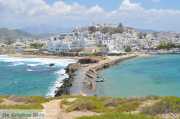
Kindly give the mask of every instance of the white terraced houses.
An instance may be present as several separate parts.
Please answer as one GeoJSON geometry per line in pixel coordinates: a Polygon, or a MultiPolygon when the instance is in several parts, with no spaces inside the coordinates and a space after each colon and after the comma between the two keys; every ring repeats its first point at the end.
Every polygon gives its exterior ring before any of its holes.
{"type": "MultiPolygon", "coordinates": [[[[178,44],[180,44],[180,34],[166,32],[168,33],[155,32],[151,32],[147,33],[139,32],[131,28],[125,28],[124,32],[120,33],[116,33],[112,34],[108,33],[103,33],[99,31],[91,32],[86,28],[77,28],[71,33],[59,34],[61,35],[53,37],[49,40],[48,45],[48,51],[57,52],[61,52],[76,51],[80,49],[95,49],[95,51],[97,47],[104,47],[108,50],[105,51],[110,53],[115,52],[120,53],[124,53],[126,47],[130,46],[133,52],[134,51],[147,50],[156,48],[162,41],[171,42],[178,44]]],[[[98,27],[102,27],[100,26],[95,26],[98,27]]]]}

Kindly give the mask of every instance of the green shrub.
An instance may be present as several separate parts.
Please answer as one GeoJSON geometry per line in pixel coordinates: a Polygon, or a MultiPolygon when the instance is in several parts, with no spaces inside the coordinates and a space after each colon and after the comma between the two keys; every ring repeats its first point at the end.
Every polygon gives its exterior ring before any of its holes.
{"type": "Polygon", "coordinates": [[[170,42],[160,42],[159,46],[157,46],[157,49],[167,49],[168,50],[172,48],[176,48],[176,45],[170,42]]]}
{"type": "Polygon", "coordinates": [[[7,98],[4,96],[0,96],[0,103],[2,103],[4,98],[7,98]]]}
{"type": "Polygon", "coordinates": [[[66,112],[67,110],[68,112],[75,111],[79,111],[86,110],[90,111],[103,113],[106,112],[126,112],[133,111],[137,109],[141,103],[142,102],[136,99],[130,99],[132,100],[124,99],[103,97],[77,97],[77,99],[73,102],[68,102],[67,100],[63,100],[63,104],[67,106],[66,112]]]}
{"type": "Polygon", "coordinates": [[[125,52],[131,52],[132,50],[130,46],[126,46],[125,48],[125,52]]]}
{"type": "Polygon", "coordinates": [[[39,49],[43,47],[45,45],[41,43],[31,43],[30,46],[32,48],[39,49]]]}
{"type": "Polygon", "coordinates": [[[158,114],[171,113],[180,113],[180,98],[174,97],[165,97],[160,100],[160,101],[153,105],[149,107],[144,107],[144,109],[142,109],[142,112],[146,114],[154,115],[158,114]]]}
{"type": "Polygon", "coordinates": [[[0,105],[0,109],[43,109],[43,106],[40,104],[24,104],[20,105],[0,105]]]}
{"type": "Polygon", "coordinates": [[[25,97],[11,96],[6,99],[9,100],[16,102],[29,103],[43,103],[48,101],[48,99],[38,96],[25,97]]]}
{"type": "Polygon", "coordinates": [[[115,113],[108,113],[110,114],[106,114],[97,116],[88,116],[90,117],[86,116],[82,117],[76,119],[157,119],[159,118],[148,116],[147,116],[139,114],[136,114],[132,115],[134,114],[129,114],[115,113]]]}
{"type": "Polygon", "coordinates": [[[30,100],[36,103],[44,103],[49,101],[49,99],[43,97],[37,96],[33,96],[29,97],[26,98],[32,99],[30,100]]]}
{"type": "Polygon", "coordinates": [[[6,98],[8,100],[12,101],[16,103],[17,101],[17,104],[15,105],[8,105],[0,104],[0,109],[43,109],[42,103],[44,103],[48,101],[49,101],[49,100],[43,97],[38,96],[24,97],[11,96],[9,97],[0,97],[0,102],[4,101],[1,99],[6,98]]]}
{"type": "Polygon", "coordinates": [[[63,99],[61,102],[61,104],[65,105],[69,105],[73,102],[69,102],[67,99],[63,99]]]}
{"type": "Polygon", "coordinates": [[[81,97],[83,98],[79,98],[70,104],[70,105],[67,109],[68,112],[75,111],[85,111],[90,110],[88,111],[102,112],[100,111],[104,110],[104,106],[102,102],[96,98],[92,97],[87,98],[83,97],[85,98],[81,97]]]}
{"type": "Polygon", "coordinates": [[[141,103],[140,102],[135,100],[130,101],[124,100],[126,101],[121,101],[121,102],[118,106],[118,111],[121,112],[128,112],[136,110],[140,105],[141,103]]]}

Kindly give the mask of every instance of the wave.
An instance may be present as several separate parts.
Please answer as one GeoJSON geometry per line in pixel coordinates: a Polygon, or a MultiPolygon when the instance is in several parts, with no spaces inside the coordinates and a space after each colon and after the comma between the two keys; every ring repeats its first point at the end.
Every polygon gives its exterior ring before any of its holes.
{"type": "Polygon", "coordinates": [[[29,72],[31,72],[35,70],[29,69],[26,70],[29,72]]]}
{"type": "Polygon", "coordinates": [[[55,95],[55,91],[57,91],[57,89],[63,85],[63,80],[67,78],[69,78],[68,74],[66,74],[65,69],[69,64],[77,62],[76,60],[72,59],[60,59],[44,58],[23,58],[15,57],[11,57],[4,55],[0,55],[0,62],[5,62],[14,64],[14,66],[21,65],[22,65],[23,62],[25,66],[26,65],[29,66],[26,70],[30,72],[35,71],[37,71],[32,68],[28,68],[31,67],[35,67],[41,65],[46,65],[53,64],[59,68],[61,68],[61,69],[55,72],[54,72],[57,76],[57,80],[53,83],[51,84],[53,85],[49,86],[48,92],[46,96],[54,97],[55,95]]]}
{"type": "Polygon", "coordinates": [[[56,71],[55,74],[62,75],[63,75],[67,72],[63,69],[56,71]]]}
{"type": "Polygon", "coordinates": [[[16,57],[12,57],[5,55],[0,55],[0,62],[5,62],[17,64],[15,63],[19,62],[17,63],[22,62],[28,65],[29,66],[33,66],[44,65],[55,64],[55,66],[66,67],[71,63],[75,63],[77,61],[73,59],[60,59],[44,58],[24,58],[16,57]]]}
{"type": "Polygon", "coordinates": [[[24,63],[22,62],[16,62],[9,65],[10,66],[15,66],[24,65],[24,63]]]}
{"type": "Polygon", "coordinates": [[[63,85],[63,80],[70,77],[69,76],[69,75],[65,73],[65,70],[63,69],[60,70],[55,72],[55,74],[59,75],[57,77],[57,79],[52,86],[49,87],[49,90],[46,96],[49,97],[54,97],[55,95],[55,93],[58,89],[60,87],[63,85]]]}
{"type": "Polygon", "coordinates": [[[41,65],[43,65],[41,63],[37,63],[35,64],[27,64],[27,66],[34,67],[41,65]]]}

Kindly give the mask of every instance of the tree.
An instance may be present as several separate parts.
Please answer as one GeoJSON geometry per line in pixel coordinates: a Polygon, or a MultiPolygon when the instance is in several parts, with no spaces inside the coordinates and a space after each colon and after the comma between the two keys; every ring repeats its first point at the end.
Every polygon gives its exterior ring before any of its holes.
{"type": "Polygon", "coordinates": [[[132,50],[130,46],[126,46],[125,48],[125,52],[131,52],[132,50]]]}
{"type": "Polygon", "coordinates": [[[95,26],[91,26],[89,27],[88,28],[89,32],[92,33],[96,32],[96,27],[95,26]]]}
{"type": "Polygon", "coordinates": [[[176,48],[176,45],[170,42],[166,42],[162,41],[162,43],[161,41],[158,47],[157,45],[157,49],[167,49],[168,50],[172,48],[176,48]]]}
{"type": "Polygon", "coordinates": [[[41,43],[31,43],[30,46],[31,48],[40,49],[45,45],[41,43]]]}
{"type": "Polygon", "coordinates": [[[121,23],[119,23],[118,26],[118,28],[123,28],[123,24],[121,23]]]}
{"type": "Polygon", "coordinates": [[[119,24],[116,31],[118,33],[123,33],[124,31],[124,27],[122,23],[119,23],[119,24]]]}

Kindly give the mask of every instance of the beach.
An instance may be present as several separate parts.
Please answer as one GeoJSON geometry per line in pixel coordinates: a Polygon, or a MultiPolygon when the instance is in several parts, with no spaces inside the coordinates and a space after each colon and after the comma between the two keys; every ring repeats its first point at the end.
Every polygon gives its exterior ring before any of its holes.
{"type": "Polygon", "coordinates": [[[81,57],[75,56],[61,56],[53,55],[41,54],[35,55],[27,54],[16,53],[12,54],[4,54],[9,56],[12,57],[26,58],[44,58],[57,59],[72,59],[77,60],[81,57]]]}

